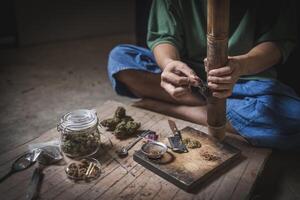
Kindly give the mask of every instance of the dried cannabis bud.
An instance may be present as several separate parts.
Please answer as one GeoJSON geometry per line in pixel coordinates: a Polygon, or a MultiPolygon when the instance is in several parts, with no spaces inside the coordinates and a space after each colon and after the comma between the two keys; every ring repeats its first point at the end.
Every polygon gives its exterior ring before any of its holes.
{"type": "Polygon", "coordinates": [[[121,118],[121,121],[126,122],[130,121],[134,121],[134,119],[130,116],[123,116],[125,117],[121,118]]]}
{"type": "Polygon", "coordinates": [[[121,118],[121,119],[125,117],[126,116],[126,112],[125,108],[121,107],[118,107],[115,112],[114,118],[121,118]]]}
{"type": "Polygon", "coordinates": [[[129,122],[123,121],[122,122],[118,124],[114,132],[117,138],[122,139],[129,137],[135,134],[139,128],[140,128],[141,124],[133,121],[127,121],[129,122]]]}
{"type": "Polygon", "coordinates": [[[122,107],[118,107],[115,112],[113,118],[106,119],[101,121],[100,123],[102,126],[107,127],[108,132],[109,131],[113,131],[117,138],[122,139],[129,137],[135,134],[140,127],[141,124],[136,122],[134,122],[134,120],[131,116],[127,116],[126,114],[126,110],[122,107]]]}
{"type": "Polygon", "coordinates": [[[201,147],[201,143],[197,140],[194,140],[190,138],[186,138],[182,140],[184,141],[183,142],[188,148],[192,149],[196,148],[200,148],[201,147]]]}
{"type": "Polygon", "coordinates": [[[122,122],[125,121],[125,122],[132,121],[133,121],[133,118],[130,116],[126,116],[126,110],[122,107],[118,107],[115,112],[113,118],[106,119],[101,121],[100,124],[105,127],[107,127],[108,132],[109,131],[113,131],[115,130],[117,125],[122,122]]]}
{"type": "Polygon", "coordinates": [[[107,130],[112,131],[114,131],[116,127],[121,121],[121,119],[119,118],[111,118],[103,120],[100,122],[101,125],[108,128],[107,130]]]}
{"type": "Polygon", "coordinates": [[[64,134],[62,137],[62,145],[61,147],[64,152],[68,155],[72,157],[74,157],[86,155],[93,153],[94,151],[98,149],[100,141],[100,137],[98,133],[96,132],[92,132],[94,133],[82,133],[68,134],[64,134]]]}

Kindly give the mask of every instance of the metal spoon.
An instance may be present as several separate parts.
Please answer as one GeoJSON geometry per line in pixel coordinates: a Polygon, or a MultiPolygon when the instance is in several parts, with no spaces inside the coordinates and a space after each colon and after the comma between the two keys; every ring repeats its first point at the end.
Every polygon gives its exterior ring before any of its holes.
{"type": "Polygon", "coordinates": [[[10,171],[2,177],[0,179],[0,183],[10,176],[14,173],[24,170],[28,168],[36,162],[33,159],[33,154],[32,152],[28,152],[22,155],[16,160],[14,162],[11,167],[10,171]]]}
{"type": "Polygon", "coordinates": [[[117,153],[119,157],[123,158],[127,156],[128,155],[128,151],[136,144],[147,135],[152,132],[154,131],[147,130],[143,132],[134,140],[134,141],[127,146],[122,147],[119,151],[118,149],[117,152],[115,153],[117,153]]]}

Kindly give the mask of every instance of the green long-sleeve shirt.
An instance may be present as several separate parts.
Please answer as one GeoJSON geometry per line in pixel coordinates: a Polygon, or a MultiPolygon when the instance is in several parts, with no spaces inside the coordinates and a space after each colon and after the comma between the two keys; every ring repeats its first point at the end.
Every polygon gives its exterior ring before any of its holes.
{"type": "MultiPolygon", "coordinates": [[[[229,39],[228,47],[230,56],[240,55],[249,52],[255,46],[260,43],[267,41],[274,41],[278,46],[282,55],[282,63],[284,63],[296,44],[297,28],[296,6],[294,0],[250,0],[246,1],[236,0],[231,0],[230,5],[230,16],[229,39]]],[[[207,0],[154,0],[152,6],[149,18],[147,42],[150,49],[152,49],[157,45],[163,43],[169,43],[178,48],[181,58],[194,62],[199,63],[199,68],[203,67],[203,60],[206,56],[206,46],[207,0]]],[[[276,74],[273,67],[265,71],[247,78],[275,78],[276,74]]]]}

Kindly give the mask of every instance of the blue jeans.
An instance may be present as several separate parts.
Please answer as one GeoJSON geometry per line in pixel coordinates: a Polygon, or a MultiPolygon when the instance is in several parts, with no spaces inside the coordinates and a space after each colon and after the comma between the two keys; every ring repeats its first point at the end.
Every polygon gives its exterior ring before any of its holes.
{"type": "MultiPolygon", "coordinates": [[[[254,146],[269,147],[280,149],[293,149],[300,150],[300,98],[292,89],[276,80],[267,79],[259,80],[248,80],[240,79],[233,88],[233,93],[227,100],[227,109],[226,114],[227,118],[236,130],[254,146]]],[[[133,93],[123,84],[115,78],[115,74],[123,70],[127,69],[144,71],[157,74],[162,72],[156,63],[153,55],[150,50],[132,45],[119,45],[110,52],[108,64],[108,74],[114,90],[120,95],[131,97],[135,97],[133,93]]]]}

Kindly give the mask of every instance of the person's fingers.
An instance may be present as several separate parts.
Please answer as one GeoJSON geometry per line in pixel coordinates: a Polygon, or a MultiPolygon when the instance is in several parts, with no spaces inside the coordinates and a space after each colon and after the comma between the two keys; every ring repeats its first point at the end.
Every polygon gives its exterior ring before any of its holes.
{"type": "Polygon", "coordinates": [[[213,96],[221,99],[224,98],[230,97],[232,95],[232,91],[231,90],[228,90],[224,91],[216,91],[212,93],[213,96]]]}
{"type": "Polygon", "coordinates": [[[182,73],[190,79],[191,83],[197,83],[200,79],[193,70],[186,65],[187,64],[182,63],[180,64],[175,66],[174,70],[176,71],[180,71],[182,73]]]}
{"type": "Polygon", "coordinates": [[[173,96],[174,97],[176,98],[181,96],[184,95],[185,95],[190,92],[189,88],[187,87],[176,87],[174,91],[173,96]]]}
{"type": "Polygon", "coordinates": [[[179,70],[175,69],[174,68],[173,72],[170,72],[179,76],[188,78],[189,82],[190,85],[194,86],[198,86],[200,81],[201,81],[199,77],[197,75],[193,75],[187,76],[186,74],[179,70]]]}
{"type": "Polygon", "coordinates": [[[209,82],[216,83],[230,83],[234,82],[233,77],[231,76],[226,76],[222,77],[212,76],[209,75],[207,78],[208,83],[209,82]]]}
{"type": "Polygon", "coordinates": [[[223,76],[231,74],[233,70],[230,66],[226,66],[216,69],[214,69],[210,70],[208,74],[211,76],[223,76]]]}
{"type": "Polygon", "coordinates": [[[190,77],[189,80],[190,85],[197,87],[200,83],[201,82],[200,78],[195,79],[193,78],[191,79],[190,77]]]}
{"type": "Polygon", "coordinates": [[[175,73],[169,72],[164,72],[161,74],[161,78],[163,82],[164,81],[172,84],[178,86],[188,85],[189,83],[189,79],[188,77],[184,77],[176,75],[175,73]]]}
{"type": "Polygon", "coordinates": [[[194,86],[197,86],[199,83],[200,79],[193,70],[184,63],[180,61],[173,61],[168,64],[164,70],[165,72],[169,72],[175,74],[179,76],[183,76],[188,77],[189,81],[189,85],[190,84],[194,86]]]}
{"type": "Polygon", "coordinates": [[[170,83],[169,83],[162,81],[161,83],[161,87],[165,89],[167,93],[171,95],[171,96],[175,98],[185,94],[190,91],[189,90],[187,87],[176,87],[170,83]]]}
{"type": "Polygon", "coordinates": [[[212,90],[230,90],[232,88],[232,84],[227,83],[223,84],[217,84],[210,82],[208,82],[208,87],[212,90]]]}

